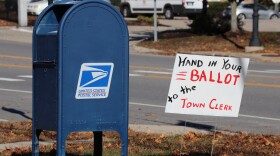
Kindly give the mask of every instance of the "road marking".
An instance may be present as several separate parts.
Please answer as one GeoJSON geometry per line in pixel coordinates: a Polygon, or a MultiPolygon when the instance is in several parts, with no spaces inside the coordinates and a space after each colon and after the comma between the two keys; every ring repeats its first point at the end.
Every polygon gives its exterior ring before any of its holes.
{"type": "Polygon", "coordinates": [[[0,119],[0,122],[8,122],[8,120],[2,119],[0,119]]]}
{"type": "Polygon", "coordinates": [[[278,88],[280,88],[280,85],[274,84],[265,84],[261,83],[249,82],[245,82],[246,87],[247,86],[262,87],[278,88]]]}
{"type": "Polygon", "coordinates": [[[26,81],[24,80],[20,79],[6,78],[0,77],[0,81],[4,81],[13,82],[26,81]]]}
{"type": "Polygon", "coordinates": [[[129,74],[130,77],[137,77],[142,76],[144,75],[136,74],[129,74]]]}
{"type": "Polygon", "coordinates": [[[168,68],[160,68],[156,67],[142,66],[128,66],[132,69],[146,69],[159,71],[166,70],[172,70],[174,69],[168,68]]]}
{"type": "MultiPolygon", "coordinates": [[[[241,114],[239,114],[239,116],[244,117],[251,118],[260,119],[267,120],[276,121],[280,121],[280,119],[278,118],[272,118],[268,117],[256,116],[241,114]]],[[[165,106],[156,105],[150,104],[139,103],[133,102],[129,102],[129,104],[134,105],[143,106],[152,107],[161,108],[165,108],[165,106]]]]}
{"type": "Polygon", "coordinates": [[[166,107],[164,106],[154,105],[150,104],[146,104],[133,102],[129,102],[129,104],[134,105],[146,106],[151,107],[164,108],[166,107]]]}
{"type": "MultiPolygon", "coordinates": [[[[243,114],[239,114],[239,116],[250,118],[255,118],[267,120],[278,121],[280,121],[280,119],[276,118],[273,118],[258,116],[247,115],[243,114]]],[[[145,106],[152,107],[161,108],[165,108],[165,106],[155,105],[150,104],[138,103],[134,102],[130,102],[128,103],[132,105],[145,106]]],[[[21,93],[25,93],[32,94],[32,91],[15,90],[9,89],[8,89],[0,88],[0,91],[16,92],[21,93]]],[[[1,122],[1,118],[0,120],[1,122]]]]}
{"type": "Polygon", "coordinates": [[[6,91],[11,92],[24,93],[32,94],[32,91],[16,90],[9,89],[1,88],[0,87],[0,91],[6,91]]]}
{"type": "Polygon", "coordinates": [[[280,73],[278,70],[248,70],[248,72],[262,73],[267,73],[274,74],[277,73],[275,74],[280,73]]]}
{"type": "MultiPolygon", "coordinates": [[[[270,84],[266,84],[250,82],[247,82],[244,84],[250,86],[265,87],[280,88],[280,85],[270,84]]],[[[20,65],[10,64],[0,64],[0,66],[5,67],[23,68],[27,69],[31,69],[33,67],[31,66],[20,65]]],[[[164,70],[163,69],[167,70],[170,68],[157,68],[141,66],[130,66],[130,68],[134,69],[132,68],[142,69],[140,68],[153,69],[158,71],[153,71],[153,73],[158,72],[158,73],[162,71],[160,70],[164,70]]],[[[134,76],[133,74],[130,76],[134,77],[138,76],[139,77],[151,78],[158,79],[158,78],[162,79],[166,79],[170,80],[172,78],[169,76],[143,76],[139,75],[139,76],[135,74],[134,76]]],[[[277,73],[278,70],[275,70],[265,71],[251,70],[251,72],[255,72],[266,73],[270,73],[277,73]]],[[[257,77],[271,78],[275,78],[276,79],[280,77],[275,76],[269,76],[255,75],[251,75],[257,77]]],[[[165,72],[165,74],[168,73],[170,72],[165,72]]]]}
{"type": "Polygon", "coordinates": [[[276,79],[280,79],[280,76],[276,76],[266,75],[258,75],[252,74],[248,74],[247,76],[261,78],[265,78],[276,79]]]}
{"type": "Polygon", "coordinates": [[[276,72],[280,73],[280,70],[268,70],[266,71],[276,72]]]}
{"type": "MultiPolygon", "coordinates": [[[[172,71],[169,73],[172,73],[173,69],[171,68],[162,68],[158,67],[142,66],[130,66],[131,69],[146,69],[158,71],[172,71]]],[[[21,56],[13,55],[6,55],[0,54],[0,57],[5,58],[17,59],[28,60],[32,60],[32,57],[21,56]]],[[[248,70],[248,72],[263,73],[280,73],[280,70],[270,69],[266,70],[248,70]]],[[[29,30],[20,29],[19,30],[23,31],[27,31],[29,30]]],[[[162,72],[165,74],[170,74],[168,73],[162,72]]],[[[149,72],[154,72],[152,71],[146,71],[149,72]]],[[[19,29],[14,29],[17,30],[19,29]]],[[[31,30],[30,32],[32,32],[31,30]]]]}
{"type": "Polygon", "coordinates": [[[31,78],[32,80],[32,75],[18,75],[18,77],[25,78],[31,78]]]}
{"type": "Polygon", "coordinates": [[[133,72],[139,73],[143,73],[156,74],[168,75],[172,75],[172,72],[168,72],[158,71],[154,71],[140,70],[136,70],[133,72]]]}
{"type": "Polygon", "coordinates": [[[163,76],[156,75],[152,76],[143,76],[141,77],[147,78],[160,79],[169,79],[170,81],[171,77],[172,76],[163,76]]]}
{"type": "Polygon", "coordinates": [[[1,64],[0,62],[0,66],[5,67],[18,68],[30,69],[33,67],[31,66],[22,65],[10,64],[1,64]]]}
{"type": "Polygon", "coordinates": [[[239,116],[250,118],[254,118],[267,120],[278,121],[280,121],[280,119],[276,118],[263,117],[259,116],[255,116],[242,114],[239,114],[239,116]]]}
{"type": "Polygon", "coordinates": [[[21,56],[11,55],[4,55],[0,54],[0,58],[7,58],[14,59],[27,60],[32,60],[32,58],[30,57],[21,56]]]}

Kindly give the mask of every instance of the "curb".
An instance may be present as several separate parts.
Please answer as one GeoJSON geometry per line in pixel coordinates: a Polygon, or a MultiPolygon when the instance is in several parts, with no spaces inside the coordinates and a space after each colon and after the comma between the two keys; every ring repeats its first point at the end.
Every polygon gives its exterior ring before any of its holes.
{"type": "MultiPolygon", "coordinates": [[[[25,141],[23,142],[18,142],[12,143],[0,144],[0,151],[3,150],[9,149],[22,148],[28,148],[30,147],[31,149],[32,143],[31,141],[25,141]]],[[[54,142],[50,142],[40,141],[40,145],[46,146],[48,145],[52,146],[54,142]]]]}
{"type": "MultiPolygon", "coordinates": [[[[280,55],[276,53],[261,53],[253,52],[249,53],[233,52],[214,52],[196,51],[191,51],[189,52],[177,52],[173,54],[175,54],[179,53],[186,54],[200,55],[211,56],[231,57],[244,58],[249,58],[252,60],[250,61],[265,62],[280,63],[280,55]]],[[[137,43],[134,43],[132,46],[138,54],[150,54],[155,53],[159,55],[163,55],[165,56],[169,53],[164,51],[155,49],[151,49],[143,47],[137,46],[137,43]]]]}

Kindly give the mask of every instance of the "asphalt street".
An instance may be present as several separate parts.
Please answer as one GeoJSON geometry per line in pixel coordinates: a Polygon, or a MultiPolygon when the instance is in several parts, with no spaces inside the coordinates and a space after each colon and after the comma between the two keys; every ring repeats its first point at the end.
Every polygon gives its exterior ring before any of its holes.
{"type": "MultiPolygon", "coordinates": [[[[171,125],[184,126],[211,131],[216,128],[220,130],[243,131],[250,133],[260,133],[279,134],[280,130],[280,118],[279,114],[280,108],[279,102],[280,88],[280,64],[276,63],[250,62],[248,74],[246,80],[239,117],[237,118],[210,117],[186,115],[168,114],[164,113],[174,60],[174,57],[146,55],[130,54],[130,94],[129,98],[130,104],[130,117],[129,115],[130,124],[151,125],[171,125]]],[[[0,121],[9,121],[30,120],[32,115],[32,84],[31,51],[31,44],[27,43],[7,41],[0,40],[0,107],[0,121]]]]}

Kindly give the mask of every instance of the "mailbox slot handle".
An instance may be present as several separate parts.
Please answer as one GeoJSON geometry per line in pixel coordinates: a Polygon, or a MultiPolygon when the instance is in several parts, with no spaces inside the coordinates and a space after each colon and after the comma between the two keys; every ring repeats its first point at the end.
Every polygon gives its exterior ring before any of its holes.
{"type": "Polygon", "coordinates": [[[54,61],[34,61],[33,63],[33,67],[36,68],[52,68],[56,66],[56,62],[54,61]]]}

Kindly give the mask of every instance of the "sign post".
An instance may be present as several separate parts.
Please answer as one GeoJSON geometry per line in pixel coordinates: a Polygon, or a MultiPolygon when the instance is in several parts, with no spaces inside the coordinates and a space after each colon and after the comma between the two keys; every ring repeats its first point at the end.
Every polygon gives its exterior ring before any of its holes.
{"type": "Polygon", "coordinates": [[[157,42],[157,11],[156,4],[156,0],[154,0],[154,42],[157,42]]]}

